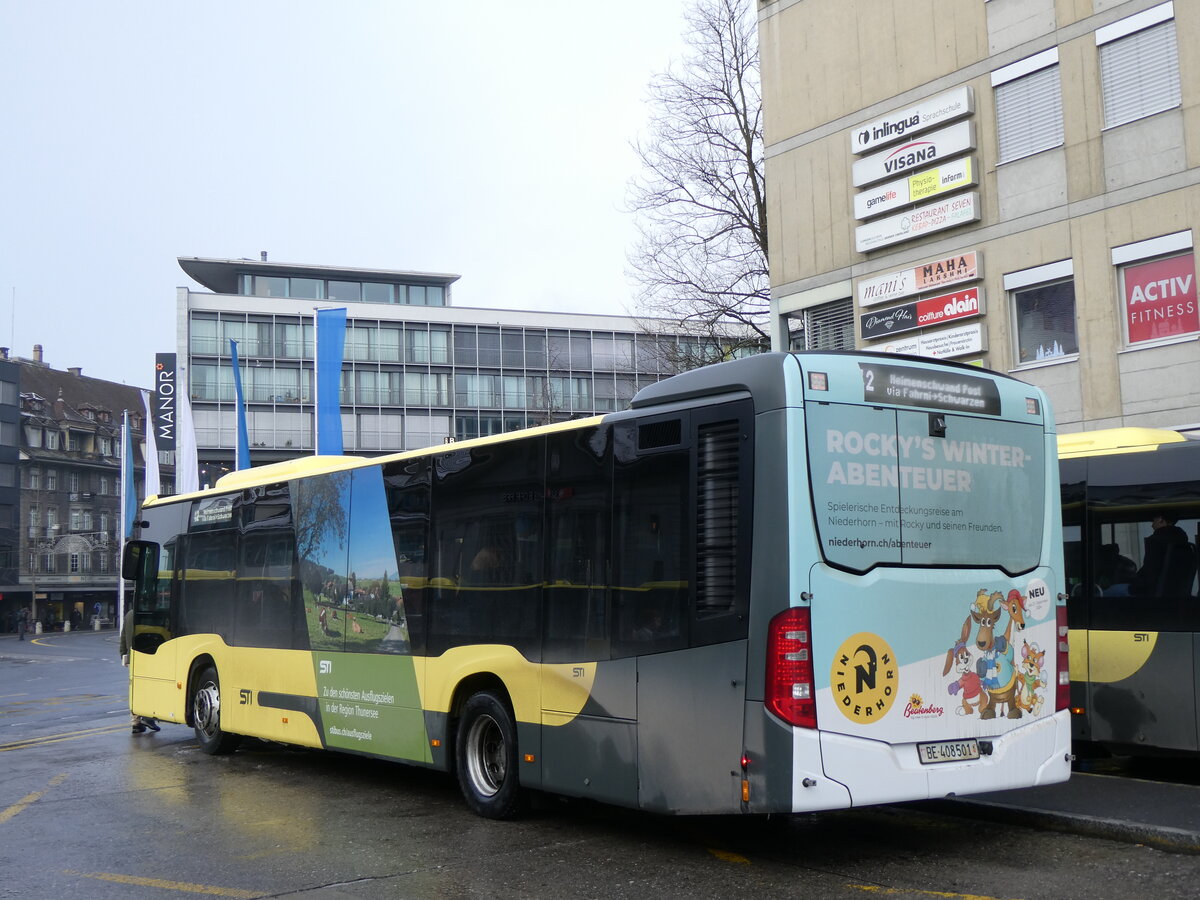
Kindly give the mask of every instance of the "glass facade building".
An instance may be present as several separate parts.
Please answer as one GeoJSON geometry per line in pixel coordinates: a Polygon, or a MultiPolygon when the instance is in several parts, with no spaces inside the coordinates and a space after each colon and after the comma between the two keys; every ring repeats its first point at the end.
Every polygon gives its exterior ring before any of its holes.
{"type": "Polygon", "coordinates": [[[236,410],[230,339],[237,342],[252,459],[257,465],[312,451],[315,392],[313,363],[314,309],[345,304],[347,320],[341,384],[343,443],[346,453],[387,452],[482,436],[625,408],[639,388],[681,370],[721,358],[717,342],[682,333],[674,323],[628,317],[452,307],[450,286],[458,276],[299,266],[241,260],[179,260],[185,271],[207,288],[237,293],[179,291],[179,357],[186,360],[200,461],[217,464],[230,462],[236,441],[236,410]]]}

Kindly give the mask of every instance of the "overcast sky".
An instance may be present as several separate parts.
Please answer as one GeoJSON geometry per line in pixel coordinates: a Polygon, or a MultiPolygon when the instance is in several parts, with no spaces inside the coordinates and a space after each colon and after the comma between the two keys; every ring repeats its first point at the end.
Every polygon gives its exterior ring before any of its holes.
{"type": "Polygon", "coordinates": [[[150,386],[154,353],[175,350],[175,287],[193,284],[175,262],[177,257],[256,258],[265,250],[273,261],[456,273],[454,305],[620,313],[633,309],[625,258],[635,233],[624,205],[627,182],[640,171],[629,145],[645,129],[647,84],[681,54],[684,0],[617,0],[587,5],[539,0],[424,2],[413,0],[208,0],[202,1],[0,0],[0,344],[27,358],[39,342],[50,365],[128,384],[150,386]]]}

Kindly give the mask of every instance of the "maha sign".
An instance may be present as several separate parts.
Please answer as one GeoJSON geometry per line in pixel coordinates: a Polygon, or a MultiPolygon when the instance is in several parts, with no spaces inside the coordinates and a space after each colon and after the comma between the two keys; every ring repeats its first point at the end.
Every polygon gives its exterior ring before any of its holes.
{"type": "Polygon", "coordinates": [[[1130,344],[1156,340],[1200,331],[1200,307],[1198,307],[1194,256],[1189,254],[1126,267],[1123,271],[1126,317],[1130,344]]]}

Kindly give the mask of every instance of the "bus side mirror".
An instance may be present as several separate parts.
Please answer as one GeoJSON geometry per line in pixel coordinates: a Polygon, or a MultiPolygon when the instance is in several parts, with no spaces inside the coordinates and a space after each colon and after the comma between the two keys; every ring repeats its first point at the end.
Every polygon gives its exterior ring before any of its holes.
{"type": "Polygon", "coordinates": [[[122,561],[121,575],[126,580],[136,581],[145,571],[151,560],[157,562],[159,548],[157,544],[145,541],[130,541],[125,546],[122,561]]]}

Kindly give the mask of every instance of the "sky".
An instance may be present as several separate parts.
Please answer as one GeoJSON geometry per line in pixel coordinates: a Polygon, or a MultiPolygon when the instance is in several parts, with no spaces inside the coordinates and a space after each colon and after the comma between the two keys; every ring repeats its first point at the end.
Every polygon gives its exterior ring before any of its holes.
{"type": "Polygon", "coordinates": [[[683,55],[684,0],[611,0],[599,5],[534,0],[429,2],[410,0],[143,0],[0,0],[0,345],[27,359],[37,343],[53,368],[83,367],[83,375],[150,387],[155,353],[175,351],[176,286],[203,290],[179,269],[177,256],[257,259],[264,250],[272,261],[458,274],[452,303],[467,306],[623,314],[635,309],[626,258],[635,238],[634,219],[625,210],[628,182],[642,171],[630,145],[646,131],[648,83],[683,55]]]}

